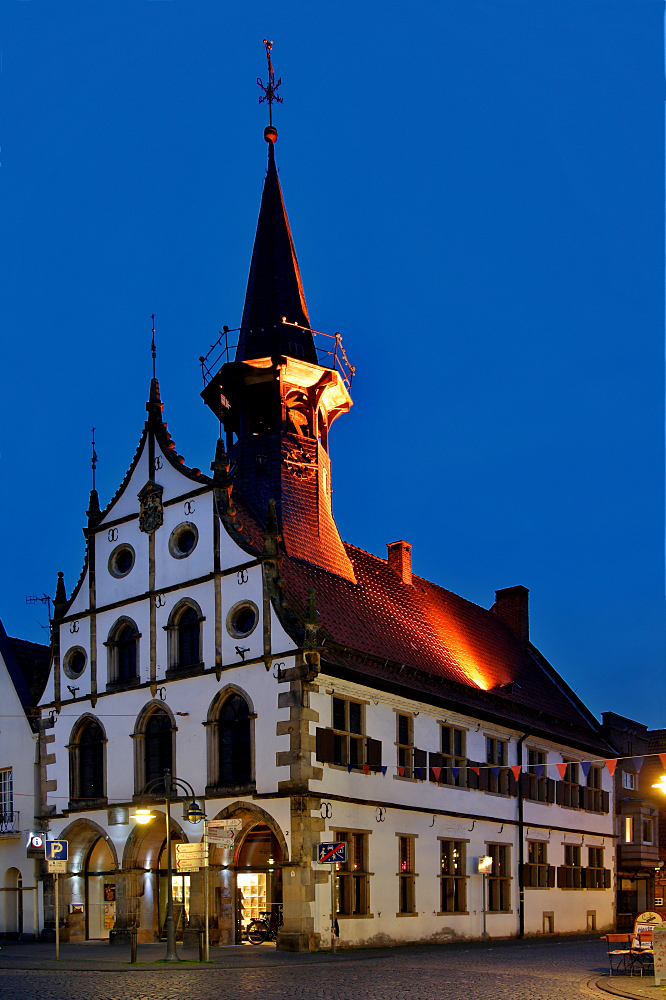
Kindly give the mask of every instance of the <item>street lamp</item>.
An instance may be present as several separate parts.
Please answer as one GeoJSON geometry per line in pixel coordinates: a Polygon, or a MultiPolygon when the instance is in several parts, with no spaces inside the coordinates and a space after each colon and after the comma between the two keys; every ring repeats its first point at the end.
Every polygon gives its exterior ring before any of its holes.
{"type": "MultiPolygon", "coordinates": [[[[171,823],[170,806],[174,792],[182,790],[193,797],[186,814],[189,822],[196,823],[205,818],[204,812],[196,801],[194,790],[188,782],[174,777],[169,769],[165,769],[163,778],[156,778],[147,783],[141,796],[151,794],[155,797],[164,797],[166,808],[167,893],[167,915],[166,919],[167,937],[167,948],[165,961],[170,962],[180,961],[176,951],[175,928],[173,906],[172,865],[171,846],[171,823]]],[[[150,809],[140,805],[131,816],[142,826],[155,818],[150,809]]]]}
{"type": "Polygon", "coordinates": [[[666,794],[666,773],[663,773],[660,777],[658,782],[652,785],[652,787],[658,789],[666,794]]]}

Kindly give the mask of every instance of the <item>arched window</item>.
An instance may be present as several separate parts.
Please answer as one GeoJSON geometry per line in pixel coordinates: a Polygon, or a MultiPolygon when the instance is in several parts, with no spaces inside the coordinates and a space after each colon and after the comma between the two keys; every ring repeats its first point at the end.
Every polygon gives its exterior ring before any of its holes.
{"type": "Polygon", "coordinates": [[[178,636],[178,666],[184,667],[200,663],[200,619],[195,609],[189,606],[182,611],[177,620],[178,636]]]}
{"type": "Polygon", "coordinates": [[[82,721],[70,746],[70,795],[73,801],[105,799],[105,783],[104,750],[106,739],[101,725],[96,719],[89,717],[82,721]]]}
{"type": "Polygon", "coordinates": [[[163,779],[165,769],[173,771],[173,742],[172,735],[173,729],[171,719],[163,709],[158,709],[149,716],[145,728],[144,750],[145,758],[145,784],[157,779],[163,779]]]}
{"type": "Polygon", "coordinates": [[[109,652],[109,663],[108,680],[109,686],[114,687],[120,685],[131,685],[139,683],[139,643],[140,635],[134,622],[124,617],[114,625],[105,644],[109,652]]]}
{"type": "Polygon", "coordinates": [[[250,782],[252,769],[250,714],[246,701],[238,694],[234,694],[225,701],[220,710],[218,720],[218,736],[219,758],[218,783],[221,786],[244,785],[250,782]]]}

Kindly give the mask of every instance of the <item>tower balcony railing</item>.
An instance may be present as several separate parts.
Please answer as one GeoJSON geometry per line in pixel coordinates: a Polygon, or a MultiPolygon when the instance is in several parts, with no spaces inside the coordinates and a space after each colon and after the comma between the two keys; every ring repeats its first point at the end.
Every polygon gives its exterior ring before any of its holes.
{"type": "Polygon", "coordinates": [[[20,824],[19,819],[20,815],[19,811],[0,811],[0,837],[16,836],[20,835],[20,824]]]}
{"type": "MultiPolygon", "coordinates": [[[[304,327],[296,323],[288,322],[284,316],[281,324],[306,331],[313,336],[319,364],[337,371],[340,375],[349,392],[351,391],[353,379],[356,369],[350,362],[344,347],[340,333],[330,334],[304,327]],[[316,338],[326,338],[319,342],[316,338]]],[[[205,388],[222,365],[234,360],[241,328],[230,328],[224,326],[219,337],[210,347],[206,355],[200,357],[201,372],[205,388]]]]}

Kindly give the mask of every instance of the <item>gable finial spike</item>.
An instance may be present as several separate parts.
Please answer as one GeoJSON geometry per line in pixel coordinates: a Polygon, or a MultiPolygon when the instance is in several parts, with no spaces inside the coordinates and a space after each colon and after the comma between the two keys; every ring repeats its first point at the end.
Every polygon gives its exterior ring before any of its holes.
{"type": "Polygon", "coordinates": [[[92,459],[91,463],[92,473],[92,490],[96,492],[96,469],[98,458],[95,447],[95,426],[92,429],[92,459]]]}
{"type": "Polygon", "coordinates": [[[155,314],[152,314],[152,340],[151,344],[152,362],[152,376],[154,381],[156,378],[156,362],[155,325],[154,321],[155,319],[155,314]]]}
{"type": "Polygon", "coordinates": [[[277,130],[274,128],[272,120],[272,106],[273,102],[282,103],[282,97],[278,95],[277,91],[282,81],[280,77],[276,83],[272,62],[271,53],[274,42],[264,39],[268,66],[268,76],[266,85],[263,84],[261,78],[257,78],[257,82],[263,92],[263,96],[259,98],[259,103],[267,102],[269,106],[269,124],[264,131],[264,138],[272,146],[277,141],[278,135],[277,130]]]}

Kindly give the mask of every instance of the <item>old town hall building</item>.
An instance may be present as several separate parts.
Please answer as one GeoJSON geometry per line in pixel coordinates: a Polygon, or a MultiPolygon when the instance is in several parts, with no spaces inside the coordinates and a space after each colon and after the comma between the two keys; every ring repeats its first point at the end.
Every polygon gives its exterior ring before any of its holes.
{"type": "MultiPolygon", "coordinates": [[[[68,874],[63,877],[59,920],[65,940],[105,939],[137,927],[140,942],[159,940],[164,932],[166,900],[165,818],[162,800],[153,798],[154,822],[139,826],[132,816],[148,782],[158,783],[166,768],[192,785],[208,818],[238,819],[235,845],[212,849],[210,874],[211,942],[240,943],[249,918],[281,904],[284,918],[277,947],[302,952],[331,946],[331,876],[340,947],[443,940],[521,935],[609,929],[614,921],[612,780],[602,762],[613,755],[596,720],[529,639],[528,592],[522,585],[498,591],[489,611],[412,573],[409,541],[395,541],[383,559],[341,540],[332,512],[329,437],[334,421],[351,409],[352,369],[338,337],[322,353],[315,344],[275,162],[276,130],[267,128],[268,164],[243,314],[234,353],[227,333],[220,369],[207,358],[204,400],[223,429],[208,474],[187,466],[166,427],[158,381],[153,377],[140,444],[115,495],[102,511],[95,490],[89,499],[84,569],[70,597],[60,576],[56,598],[51,672],[41,704],[42,815],[49,836],[69,840],[68,874]],[[346,841],[348,859],[334,868],[316,862],[316,846],[328,841],[346,841]],[[477,874],[480,856],[493,859],[489,875],[477,874]]],[[[190,941],[203,921],[203,872],[173,876],[178,936],[190,941]]],[[[173,807],[175,841],[198,842],[202,835],[179,804],[173,807]]],[[[53,927],[53,895],[46,889],[45,921],[53,927]]]]}

